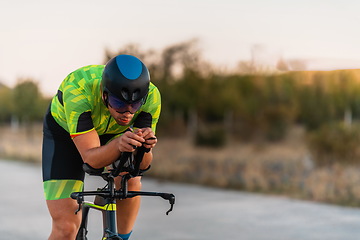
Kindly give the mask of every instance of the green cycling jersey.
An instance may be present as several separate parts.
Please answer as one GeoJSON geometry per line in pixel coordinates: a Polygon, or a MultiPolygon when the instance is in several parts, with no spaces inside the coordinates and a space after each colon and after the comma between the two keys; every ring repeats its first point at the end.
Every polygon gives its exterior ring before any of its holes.
{"type": "Polygon", "coordinates": [[[133,123],[141,111],[146,112],[151,114],[152,118],[152,124],[151,128],[155,132],[157,123],[160,115],[161,105],[161,99],[159,91],[155,85],[150,83],[148,96],[143,106],[135,113],[134,117],[128,126],[122,126],[117,124],[115,120],[111,116],[109,111],[102,100],[101,91],[101,79],[105,65],[90,65],[78,69],[71,73],[64,79],[59,88],[57,93],[53,98],[51,104],[51,113],[57,123],[68,132],[72,138],[90,131],[96,130],[99,135],[112,134],[120,134],[127,130],[133,123]]]}

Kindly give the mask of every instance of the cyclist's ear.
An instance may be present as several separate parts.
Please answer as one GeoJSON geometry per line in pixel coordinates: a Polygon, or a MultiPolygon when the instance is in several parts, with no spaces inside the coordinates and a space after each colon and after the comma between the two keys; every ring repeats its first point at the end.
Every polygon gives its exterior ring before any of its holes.
{"type": "Polygon", "coordinates": [[[104,91],[102,94],[102,99],[106,107],[108,107],[108,93],[104,91]]]}

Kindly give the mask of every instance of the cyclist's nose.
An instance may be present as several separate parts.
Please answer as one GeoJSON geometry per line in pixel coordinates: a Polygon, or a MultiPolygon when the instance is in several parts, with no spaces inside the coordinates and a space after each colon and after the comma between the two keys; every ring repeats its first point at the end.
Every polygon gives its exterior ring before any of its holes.
{"type": "Polygon", "coordinates": [[[125,112],[123,113],[125,117],[131,117],[129,116],[134,115],[130,112],[130,108],[127,108],[125,112]]]}
{"type": "MultiPolygon", "coordinates": [[[[123,107],[122,111],[116,111],[119,113],[125,115],[125,113],[132,115],[134,113],[131,113],[132,109],[130,105],[126,105],[128,106],[123,107]]],[[[127,114],[126,116],[128,116],[127,114]]]]}

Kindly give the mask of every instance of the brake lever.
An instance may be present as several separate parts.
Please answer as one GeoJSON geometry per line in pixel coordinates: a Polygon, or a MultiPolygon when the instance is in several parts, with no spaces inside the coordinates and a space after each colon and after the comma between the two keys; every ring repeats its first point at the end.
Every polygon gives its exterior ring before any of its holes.
{"type": "Polygon", "coordinates": [[[168,200],[170,205],[170,209],[166,212],[166,215],[169,215],[170,212],[174,210],[173,209],[175,202],[175,195],[171,194],[170,194],[166,197],[162,197],[168,200]]]}
{"type": "Polygon", "coordinates": [[[77,215],[78,211],[79,213],[82,207],[82,203],[80,203],[78,204],[78,208],[75,212],[75,215],[77,215]]]}
{"type": "Polygon", "coordinates": [[[174,210],[173,209],[174,203],[170,203],[171,207],[170,208],[166,213],[166,215],[169,215],[170,212],[174,210]]]}
{"type": "Polygon", "coordinates": [[[81,211],[82,206],[84,199],[84,197],[83,196],[79,196],[79,195],[76,197],[78,205],[78,209],[75,211],[75,215],[77,215],[77,213],[81,211]]]}

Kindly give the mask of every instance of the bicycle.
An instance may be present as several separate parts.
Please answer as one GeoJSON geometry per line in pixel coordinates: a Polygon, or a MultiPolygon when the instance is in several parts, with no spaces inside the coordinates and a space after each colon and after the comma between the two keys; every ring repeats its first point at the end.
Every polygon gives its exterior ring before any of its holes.
{"type": "Polygon", "coordinates": [[[76,240],[87,240],[87,236],[88,231],[87,228],[88,214],[90,209],[94,209],[102,212],[103,220],[103,235],[102,240],[114,239],[121,240],[117,233],[116,224],[116,199],[122,199],[131,198],[137,196],[158,196],[169,201],[170,208],[166,213],[167,216],[173,209],[175,202],[175,196],[171,193],[154,192],[134,191],[128,191],[127,183],[129,179],[138,176],[142,176],[144,172],[150,168],[144,170],[140,170],[140,164],[144,155],[148,150],[143,146],[138,148],[135,154],[128,152],[122,153],[120,157],[107,172],[103,172],[104,169],[95,169],[86,163],[83,164],[84,171],[90,175],[101,176],[107,183],[103,188],[99,188],[97,191],[91,191],[75,192],[71,194],[71,198],[75,199],[79,205],[79,207],[75,213],[76,214],[82,210],[82,220],[77,235],[76,240]],[[118,190],[115,189],[114,178],[125,172],[127,173],[121,176],[121,188],[118,190]],[[95,196],[95,200],[92,202],[88,202],[84,200],[84,196],[95,196]]]}

